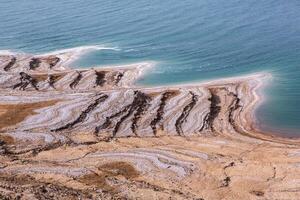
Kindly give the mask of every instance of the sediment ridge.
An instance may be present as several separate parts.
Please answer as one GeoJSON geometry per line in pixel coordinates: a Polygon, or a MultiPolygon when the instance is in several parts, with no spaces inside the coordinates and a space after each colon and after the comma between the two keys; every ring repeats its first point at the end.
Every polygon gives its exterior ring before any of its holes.
{"type": "Polygon", "coordinates": [[[70,67],[70,53],[42,55],[28,55],[24,54],[0,55],[0,198],[43,199],[111,199],[115,198],[128,199],[296,199],[300,194],[300,179],[299,175],[300,151],[299,140],[278,137],[257,129],[254,112],[262,97],[258,93],[266,81],[270,78],[270,74],[264,73],[203,83],[157,87],[143,87],[135,84],[145,69],[151,67],[152,63],[139,63],[125,66],[82,69],[74,69],[70,67]]]}

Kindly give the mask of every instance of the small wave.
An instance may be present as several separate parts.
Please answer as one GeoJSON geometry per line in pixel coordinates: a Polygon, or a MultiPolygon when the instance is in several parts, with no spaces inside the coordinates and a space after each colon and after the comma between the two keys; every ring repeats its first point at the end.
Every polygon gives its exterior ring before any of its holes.
{"type": "MultiPolygon", "coordinates": [[[[44,56],[55,55],[59,55],[68,54],[73,56],[71,57],[77,57],[84,54],[88,53],[92,51],[105,50],[109,50],[120,51],[121,49],[117,47],[109,47],[98,45],[89,45],[85,46],[82,46],[64,49],[52,51],[47,53],[38,54],[37,56],[44,56]]],[[[26,54],[25,52],[14,50],[0,50],[0,55],[9,55],[22,54],[26,54]]]]}
{"type": "Polygon", "coordinates": [[[47,55],[56,55],[69,53],[74,54],[82,54],[87,53],[92,51],[103,50],[109,50],[120,51],[120,48],[116,47],[107,47],[99,45],[89,45],[87,46],[82,46],[76,47],[65,49],[53,51],[48,53],[42,54],[40,54],[44,56],[47,55]]]}
{"type": "Polygon", "coordinates": [[[124,50],[124,52],[138,52],[140,50],[134,49],[126,49],[128,50],[124,50]]]}
{"type": "Polygon", "coordinates": [[[94,51],[107,50],[120,51],[121,49],[117,47],[109,47],[98,45],[89,45],[87,46],[82,46],[71,48],[70,48],[59,50],[54,51],[38,55],[39,56],[45,56],[54,55],[59,56],[69,64],[77,60],[83,55],[94,51]]]}
{"type": "Polygon", "coordinates": [[[21,54],[25,54],[25,53],[20,51],[6,50],[0,50],[0,55],[12,55],[21,54]]]}

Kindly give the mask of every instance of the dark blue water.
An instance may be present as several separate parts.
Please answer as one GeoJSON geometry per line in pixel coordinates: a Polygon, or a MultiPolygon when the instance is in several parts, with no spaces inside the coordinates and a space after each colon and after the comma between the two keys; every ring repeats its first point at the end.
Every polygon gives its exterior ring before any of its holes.
{"type": "Polygon", "coordinates": [[[38,53],[89,45],[98,45],[111,48],[92,52],[82,57],[76,64],[82,67],[148,61],[157,61],[157,66],[139,83],[150,85],[172,84],[181,82],[194,81],[248,74],[255,72],[267,71],[272,73],[273,77],[272,85],[265,90],[267,101],[259,109],[257,116],[261,123],[270,128],[284,131],[288,135],[292,133],[300,134],[300,103],[300,0],[189,0],[138,0],[106,0],[53,0],[49,1],[29,0],[8,1],[0,0],[0,49],[8,49],[33,53],[38,53]]]}

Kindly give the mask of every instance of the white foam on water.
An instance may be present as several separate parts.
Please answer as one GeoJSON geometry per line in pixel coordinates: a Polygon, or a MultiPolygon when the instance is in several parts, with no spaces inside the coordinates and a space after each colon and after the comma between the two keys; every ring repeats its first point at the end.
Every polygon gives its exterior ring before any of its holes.
{"type": "Polygon", "coordinates": [[[70,53],[78,55],[81,54],[87,53],[92,51],[103,50],[111,50],[118,51],[121,49],[117,47],[109,47],[98,45],[88,45],[86,46],[82,46],[71,48],[64,49],[53,51],[48,53],[42,54],[40,54],[44,56],[51,55],[56,55],[70,53]]]}
{"type": "Polygon", "coordinates": [[[110,47],[99,45],[89,45],[85,46],[81,46],[72,48],[63,49],[50,52],[44,54],[36,55],[39,56],[44,56],[55,55],[59,57],[69,64],[77,60],[83,55],[91,52],[94,51],[109,50],[120,51],[121,49],[117,47],[110,47]]]}
{"type": "Polygon", "coordinates": [[[9,55],[24,54],[26,54],[24,52],[12,50],[0,50],[0,55],[6,55],[4,56],[9,55]]]}

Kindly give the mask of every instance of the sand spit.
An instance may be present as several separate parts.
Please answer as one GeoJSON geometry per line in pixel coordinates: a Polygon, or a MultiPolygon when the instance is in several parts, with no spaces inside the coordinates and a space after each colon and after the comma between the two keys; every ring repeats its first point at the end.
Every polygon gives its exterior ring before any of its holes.
{"type": "Polygon", "coordinates": [[[256,74],[248,76],[201,83],[163,87],[139,87],[134,84],[146,68],[151,67],[152,63],[141,63],[120,67],[84,69],[73,69],[68,66],[70,52],[35,56],[22,54],[8,54],[0,56],[0,92],[0,198],[43,199],[191,199],[297,199],[300,194],[300,151],[299,140],[276,137],[257,130],[253,113],[262,97],[258,94],[263,85],[271,76],[266,73],[256,74]]]}

